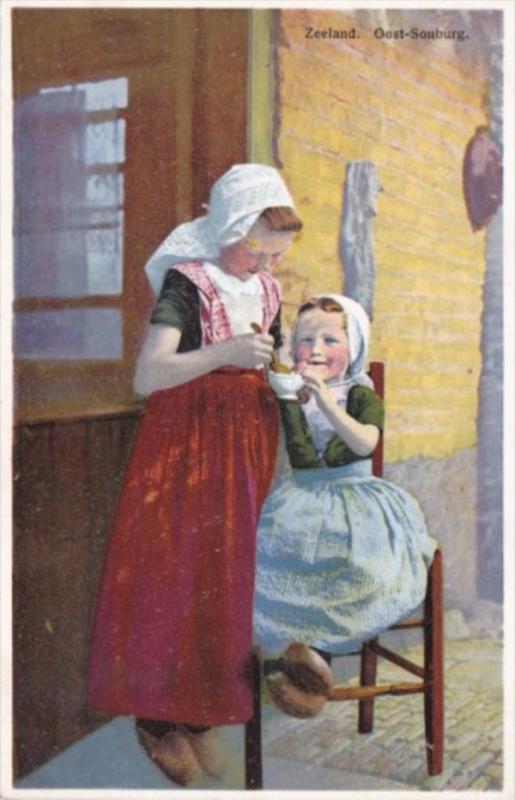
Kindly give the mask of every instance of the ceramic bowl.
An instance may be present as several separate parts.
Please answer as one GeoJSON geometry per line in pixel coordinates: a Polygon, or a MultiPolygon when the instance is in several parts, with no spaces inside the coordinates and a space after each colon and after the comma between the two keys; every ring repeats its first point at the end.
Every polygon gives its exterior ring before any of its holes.
{"type": "Polygon", "coordinates": [[[304,385],[303,377],[298,373],[276,373],[269,369],[268,376],[268,381],[275,394],[281,399],[298,400],[297,393],[304,385]]]}

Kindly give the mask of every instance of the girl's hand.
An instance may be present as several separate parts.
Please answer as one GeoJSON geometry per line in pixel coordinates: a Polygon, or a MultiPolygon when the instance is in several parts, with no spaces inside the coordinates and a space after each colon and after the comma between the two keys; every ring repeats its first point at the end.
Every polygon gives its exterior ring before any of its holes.
{"type": "Polygon", "coordinates": [[[379,429],[374,425],[360,422],[349,415],[345,409],[337,404],[326,383],[319,377],[316,367],[307,367],[302,373],[306,385],[314,394],[318,405],[325,414],[334,428],[336,434],[358,455],[365,457],[372,453],[379,439],[379,429]]]}
{"type": "Polygon", "coordinates": [[[225,342],[219,344],[220,350],[224,349],[223,355],[225,364],[245,368],[254,368],[269,363],[272,359],[274,344],[273,337],[267,334],[262,334],[250,333],[237,336],[225,342]]]}
{"type": "Polygon", "coordinates": [[[331,393],[326,384],[320,377],[316,367],[304,367],[299,364],[299,371],[302,375],[306,385],[308,388],[315,396],[316,401],[320,408],[324,409],[336,405],[331,393]]]}

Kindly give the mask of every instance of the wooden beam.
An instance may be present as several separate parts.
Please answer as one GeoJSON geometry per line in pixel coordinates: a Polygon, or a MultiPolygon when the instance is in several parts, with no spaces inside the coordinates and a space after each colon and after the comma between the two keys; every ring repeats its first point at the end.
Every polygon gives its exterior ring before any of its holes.
{"type": "Polygon", "coordinates": [[[406,659],[394,652],[378,644],[371,645],[376,653],[382,657],[390,661],[400,667],[422,678],[426,677],[424,668],[406,659]]]}
{"type": "Polygon", "coordinates": [[[247,129],[247,150],[249,162],[274,165],[272,139],[273,133],[274,97],[274,82],[272,48],[272,33],[273,11],[264,9],[255,9],[250,12],[250,18],[248,44],[249,59],[247,95],[248,99],[247,112],[248,116],[247,129]]]}
{"type": "Polygon", "coordinates": [[[425,683],[403,682],[404,683],[382,684],[374,686],[355,686],[351,687],[339,686],[335,686],[328,699],[332,701],[358,700],[372,698],[381,695],[399,695],[419,693],[424,691],[426,687],[425,683]]]}
{"type": "Polygon", "coordinates": [[[410,620],[406,620],[395,624],[390,626],[388,630],[398,630],[415,628],[419,628],[424,626],[424,619],[411,619],[410,620]]]}

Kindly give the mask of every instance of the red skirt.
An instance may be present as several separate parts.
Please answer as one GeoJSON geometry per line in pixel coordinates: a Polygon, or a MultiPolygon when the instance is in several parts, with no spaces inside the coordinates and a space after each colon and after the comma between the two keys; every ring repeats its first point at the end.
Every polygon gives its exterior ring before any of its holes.
{"type": "Polygon", "coordinates": [[[252,606],[254,585],[256,529],[260,511],[272,477],[278,440],[279,419],[276,402],[261,372],[251,370],[232,373],[214,372],[179,387],[154,393],[149,399],[122,488],[105,565],[93,631],[89,678],[89,699],[91,706],[108,712],[201,725],[215,725],[246,722],[252,714],[249,666],[252,637],[252,606]]]}

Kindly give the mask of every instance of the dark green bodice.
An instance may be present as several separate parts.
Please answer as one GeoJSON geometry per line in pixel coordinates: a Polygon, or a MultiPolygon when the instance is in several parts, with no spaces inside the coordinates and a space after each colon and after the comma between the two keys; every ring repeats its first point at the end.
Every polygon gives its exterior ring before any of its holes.
{"type": "MultiPolygon", "coordinates": [[[[335,467],[345,465],[363,458],[352,451],[336,434],[329,440],[322,458],[318,457],[314,443],[310,434],[306,418],[301,405],[295,402],[287,401],[280,401],[281,413],[286,440],[287,449],[292,467],[302,469],[323,466],[335,467]]],[[[364,386],[356,385],[349,391],[346,410],[348,414],[363,424],[373,424],[382,431],[384,423],[384,408],[382,399],[372,390],[364,386]]]]}

